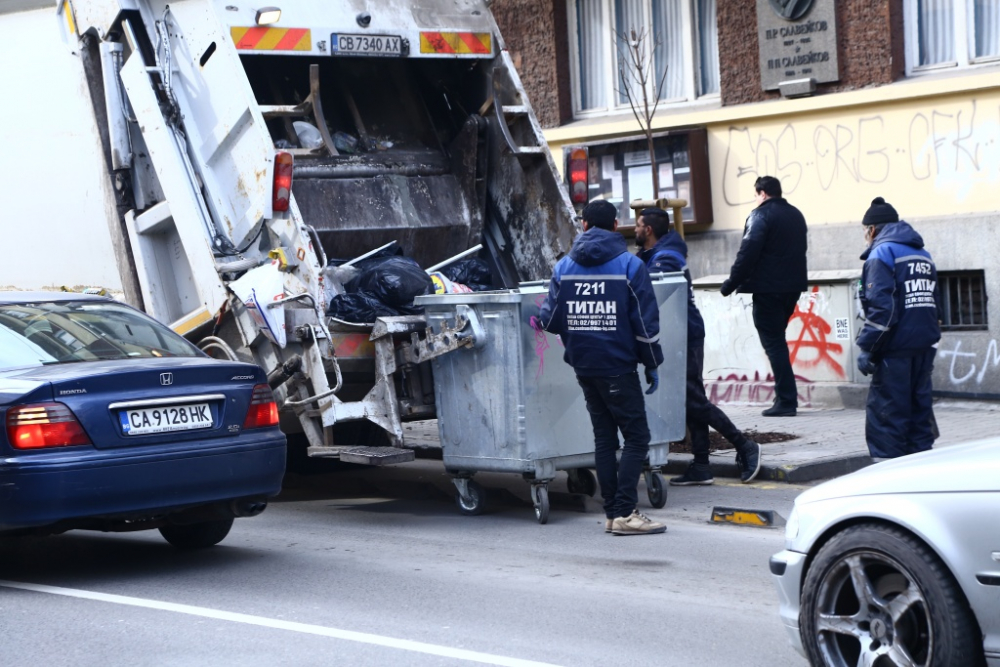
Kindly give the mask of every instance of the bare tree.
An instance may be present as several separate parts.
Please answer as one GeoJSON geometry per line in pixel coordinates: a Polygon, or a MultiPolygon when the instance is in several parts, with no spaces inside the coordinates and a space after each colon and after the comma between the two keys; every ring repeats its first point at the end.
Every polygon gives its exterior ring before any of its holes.
{"type": "Polygon", "coordinates": [[[648,48],[649,33],[645,27],[638,28],[632,27],[626,32],[615,33],[618,55],[618,66],[620,90],[615,91],[625,96],[636,119],[639,123],[647,140],[652,172],[653,191],[652,198],[659,199],[659,177],[654,145],[652,123],[661,95],[667,72],[666,66],[657,83],[656,80],[655,53],[660,44],[659,40],[653,42],[652,48],[648,48]],[[651,82],[656,82],[656,86],[650,87],[651,82]]]}

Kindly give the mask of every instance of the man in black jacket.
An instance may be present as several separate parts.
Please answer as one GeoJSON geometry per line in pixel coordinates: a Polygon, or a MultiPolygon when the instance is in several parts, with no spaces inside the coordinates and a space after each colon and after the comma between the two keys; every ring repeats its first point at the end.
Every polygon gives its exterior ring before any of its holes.
{"type": "Polygon", "coordinates": [[[780,181],[772,176],[761,176],[755,182],[757,206],[747,218],[742,242],[728,279],[721,286],[722,295],[727,296],[735,291],[753,294],[753,320],[771,367],[775,383],[775,399],[773,405],[762,412],[763,416],[795,416],[797,409],[797,391],[786,338],[786,328],[801,293],[807,289],[807,229],[803,214],[783,198],[780,181]]]}

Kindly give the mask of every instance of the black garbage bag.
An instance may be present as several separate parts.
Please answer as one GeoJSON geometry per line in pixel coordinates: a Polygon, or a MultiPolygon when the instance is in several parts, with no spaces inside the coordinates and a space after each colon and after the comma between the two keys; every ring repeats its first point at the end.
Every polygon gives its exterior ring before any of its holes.
{"type": "Polygon", "coordinates": [[[395,309],[410,308],[416,296],[434,293],[434,285],[429,275],[413,259],[403,256],[392,256],[371,267],[363,269],[357,280],[357,291],[366,293],[376,298],[383,304],[395,309]]]}
{"type": "MultiPolygon", "coordinates": [[[[353,268],[357,270],[356,276],[347,283],[343,284],[346,292],[355,292],[359,290],[359,284],[361,275],[366,272],[374,269],[389,259],[394,257],[403,256],[403,250],[396,244],[388,248],[384,248],[369,257],[354,263],[353,268]]],[[[349,260],[331,260],[331,264],[338,266],[349,260]]]]}
{"type": "Polygon", "coordinates": [[[387,306],[374,296],[363,292],[357,292],[336,295],[331,299],[328,309],[328,313],[331,317],[347,322],[372,324],[378,316],[394,316],[400,314],[397,310],[387,306]]]}
{"type": "Polygon", "coordinates": [[[491,271],[487,262],[479,258],[474,257],[458,261],[444,267],[440,270],[450,281],[465,285],[474,291],[489,291],[494,289],[492,284],[493,280],[491,271]]]}

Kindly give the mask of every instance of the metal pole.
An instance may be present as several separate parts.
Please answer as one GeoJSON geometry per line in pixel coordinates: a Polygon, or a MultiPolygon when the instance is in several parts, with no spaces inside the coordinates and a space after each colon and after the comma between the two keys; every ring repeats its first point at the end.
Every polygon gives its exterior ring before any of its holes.
{"type": "Polygon", "coordinates": [[[446,260],[424,270],[429,273],[437,270],[452,263],[477,252],[482,249],[482,243],[475,246],[446,260]]]}
{"type": "Polygon", "coordinates": [[[394,240],[380,247],[366,253],[360,256],[350,260],[340,266],[350,266],[375,254],[383,250],[392,246],[398,242],[394,240]]]}

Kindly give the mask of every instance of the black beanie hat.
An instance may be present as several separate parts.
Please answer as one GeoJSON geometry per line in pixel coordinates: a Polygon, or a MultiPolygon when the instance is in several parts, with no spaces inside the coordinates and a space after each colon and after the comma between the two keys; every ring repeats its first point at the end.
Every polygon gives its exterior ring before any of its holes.
{"type": "Polygon", "coordinates": [[[866,212],[861,223],[865,226],[871,226],[900,221],[897,212],[892,205],[887,203],[882,197],[876,197],[872,202],[870,207],[866,212]]]}

